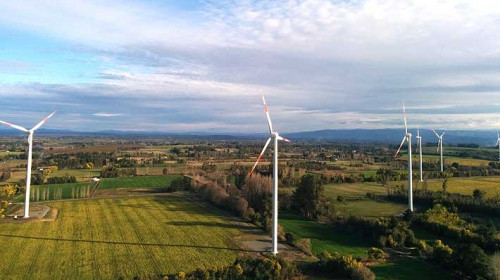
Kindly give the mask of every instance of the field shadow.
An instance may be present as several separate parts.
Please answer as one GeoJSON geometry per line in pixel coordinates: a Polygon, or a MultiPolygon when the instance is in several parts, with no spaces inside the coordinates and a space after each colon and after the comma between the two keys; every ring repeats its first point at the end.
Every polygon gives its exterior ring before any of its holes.
{"type": "Polygon", "coordinates": [[[93,240],[75,239],[57,238],[41,237],[27,236],[7,234],[0,234],[0,237],[13,238],[17,238],[35,240],[51,241],[60,242],[68,242],[85,243],[96,244],[119,245],[142,246],[160,247],[165,248],[172,247],[185,248],[204,249],[223,250],[227,251],[248,252],[259,253],[260,251],[245,249],[238,248],[222,247],[201,245],[175,244],[151,243],[128,242],[120,241],[111,241],[93,240]]]}
{"type": "Polygon", "coordinates": [[[231,223],[205,222],[195,221],[192,222],[176,221],[175,221],[173,222],[169,222],[165,223],[168,225],[179,226],[196,226],[211,227],[228,228],[242,230],[253,230],[256,228],[253,226],[241,224],[231,223]]]}

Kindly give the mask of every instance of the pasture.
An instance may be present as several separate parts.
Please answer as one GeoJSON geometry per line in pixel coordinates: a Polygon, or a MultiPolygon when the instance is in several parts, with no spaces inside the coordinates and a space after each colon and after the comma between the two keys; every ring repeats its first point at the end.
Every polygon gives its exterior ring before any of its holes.
{"type": "Polygon", "coordinates": [[[305,220],[296,215],[288,213],[281,213],[279,219],[279,223],[285,230],[285,232],[291,232],[298,238],[310,238],[313,254],[318,254],[324,251],[333,252],[338,252],[342,254],[351,255],[358,257],[365,256],[367,251],[370,247],[370,243],[358,237],[346,232],[341,231],[330,226],[324,225],[314,221],[305,220]]]}
{"type": "Polygon", "coordinates": [[[0,278],[5,279],[120,279],[131,279],[136,276],[152,276],[156,278],[181,271],[191,271],[197,268],[209,268],[226,265],[235,260],[239,250],[233,238],[241,234],[241,229],[212,208],[181,194],[163,196],[51,202],[46,204],[59,210],[59,215],[55,221],[39,222],[25,222],[3,223],[0,228],[0,243],[3,247],[0,251],[0,278]]]}
{"type": "Polygon", "coordinates": [[[334,209],[338,214],[348,216],[380,217],[395,216],[403,213],[406,209],[405,205],[390,202],[382,201],[378,201],[366,199],[360,200],[348,200],[344,202],[338,202],[334,204],[334,209]]]}

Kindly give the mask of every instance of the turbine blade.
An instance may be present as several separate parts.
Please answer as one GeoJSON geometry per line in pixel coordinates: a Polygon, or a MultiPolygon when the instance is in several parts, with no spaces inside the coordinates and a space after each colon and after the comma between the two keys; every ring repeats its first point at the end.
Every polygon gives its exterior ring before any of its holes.
{"type": "Polygon", "coordinates": [[[495,145],[499,145],[500,143],[500,136],[497,140],[497,141],[495,145]]]}
{"type": "Polygon", "coordinates": [[[441,138],[439,138],[437,146],[437,151],[439,151],[440,150],[441,138]]]}
{"type": "Polygon", "coordinates": [[[440,137],[441,139],[445,133],[446,132],[443,132],[440,137]]]}
{"type": "Polygon", "coordinates": [[[440,137],[438,133],[433,129],[432,130],[433,132],[436,136],[437,137],[439,138],[440,137]]]}
{"type": "Polygon", "coordinates": [[[289,142],[289,143],[292,141],[281,136],[278,136],[278,140],[285,141],[285,142],[289,142]]]}
{"type": "Polygon", "coordinates": [[[249,176],[251,176],[253,172],[260,160],[265,151],[269,144],[271,140],[271,136],[267,141],[265,145],[264,146],[264,147],[259,156],[260,157],[258,157],[256,162],[252,168],[249,174],[249,176]]]}
{"type": "Polygon", "coordinates": [[[37,130],[39,128],[50,118],[57,112],[55,111],[53,112],[48,116],[45,118],[30,130],[34,131],[37,130]]]}
{"type": "Polygon", "coordinates": [[[407,122],[406,115],[405,104],[403,100],[403,116],[404,120],[405,132],[408,133],[407,122]]]}
{"type": "Polygon", "coordinates": [[[269,129],[271,134],[273,133],[273,129],[271,119],[269,114],[267,105],[264,95],[262,95],[262,98],[264,106],[265,111],[267,118],[269,129]]]}
{"type": "Polygon", "coordinates": [[[0,123],[1,123],[7,126],[20,130],[25,132],[29,132],[26,128],[16,125],[6,122],[2,121],[0,121],[0,123]]]}
{"type": "Polygon", "coordinates": [[[394,158],[396,158],[400,151],[403,145],[407,138],[406,139],[406,134],[403,138],[403,139],[397,151],[394,156],[394,158]]]}

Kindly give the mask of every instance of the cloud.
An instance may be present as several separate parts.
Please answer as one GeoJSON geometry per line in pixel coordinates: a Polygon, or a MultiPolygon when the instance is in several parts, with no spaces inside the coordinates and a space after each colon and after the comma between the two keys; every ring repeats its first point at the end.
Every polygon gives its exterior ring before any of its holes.
{"type": "MultiPolygon", "coordinates": [[[[92,82],[84,83],[77,80],[63,84],[54,82],[34,83],[19,78],[19,82],[0,83],[0,96],[4,97],[3,109],[9,113],[24,110],[26,120],[45,107],[62,106],[62,114],[79,111],[81,116],[68,116],[72,124],[91,130],[102,118],[83,121],[86,112],[108,112],[110,107],[119,108],[128,114],[95,113],[99,117],[108,117],[105,124],[98,124],[106,129],[139,129],[245,131],[265,131],[265,119],[259,97],[261,90],[266,94],[273,120],[282,131],[294,131],[331,128],[379,128],[399,126],[402,100],[406,101],[409,113],[414,115],[415,124],[459,128],[497,128],[500,117],[500,104],[495,102],[500,94],[499,63],[500,57],[500,5],[490,0],[466,1],[388,0],[336,1],[319,0],[249,1],[204,1],[187,11],[157,2],[109,1],[104,5],[98,0],[68,2],[41,0],[29,4],[10,1],[0,4],[0,27],[16,30],[20,34],[38,34],[44,40],[55,40],[61,43],[65,51],[74,54],[68,67],[72,68],[84,63],[93,64],[74,76],[93,77],[92,82]],[[144,124],[133,128],[127,126],[131,122],[144,124]],[[74,57],[84,57],[75,62],[74,57]]],[[[30,59],[19,64],[16,59],[1,59],[0,68],[14,66],[23,72],[30,71],[30,59]]],[[[57,60],[64,58],[49,55],[60,50],[41,50],[38,55],[57,60]]]]}
{"type": "Polygon", "coordinates": [[[123,116],[123,114],[119,114],[107,113],[94,113],[93,116],[102,117],[114,117],[123,116]]]}

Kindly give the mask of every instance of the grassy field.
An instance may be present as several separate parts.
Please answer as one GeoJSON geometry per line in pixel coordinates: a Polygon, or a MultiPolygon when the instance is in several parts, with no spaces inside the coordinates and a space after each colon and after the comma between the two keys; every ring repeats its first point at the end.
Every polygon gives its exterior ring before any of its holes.
{"type": "Polygon", "coordinates": [[[182,178],[182,175],[165,175],[163,176],[145,176],[129,177],[107,178],[102,179],[100,189],[107,189],[130,188],[150,188],[165,187],[169,185],[173,180],[178,178],[182,178]]]}
{"type": "Polygon", "coordinates": [[[369,267],[376,275],[376,280],[409,280],[432,279],[439,279],[441,280],[452,279],[448,273],[437,267],[431,266],[423,261],[419,260],[404,258],[398,258],[387,261],[388,262],[369,267]]]}
{"type": "Polygon", "coordinates": [[[404,205],[390,202],[370,200],[368,199],[359,200],[347,201],[340,203],[334,203],[335,211],[342,215],[346,215],[370,217],[378,217],[393,216],[398,215],[404,212],[406,208],[404,205]]]}
{"type": "Polygon", "coordinates": [[[0,225],[0,243],[3,247],[0,251],[0,278],[5,279],[120,279],[131,279],[135,276],[153,276],[157,278],[163,275],[183,271],[191,271],[197,268],[208,268],[230,264],[236,258],[238,251],[233,239],[242,232],[240,228],[214,212],[211,208],[178,194],[173,194],[168,196],[70,201],[47,203],[59,210],[59,217],[53,222],[8,223],[0,225]]]}
{"type": "MultiPolygon", "coordinates": [[[[448,181],[448,186],[447,191],[451,193],[460,193],[470,195],[472,195],[474,189],[480,189],[486,191],[486,197],[491,197],[500,196],[500,177],[472,177],[468,178],[450,178],[448,181]]],[[[428,180],[428,186],[429,190],[442,190],[442,180],[428,180]]]]}
{"type": "Polygon", "coordinates": [[[386,194],[386,188],[380,184],[374,183],[356,183],[352,184],[331,184],[325,185],[325,195],[331,197],[335,198],[340,195],[344,196],[346,198],[354,198],[365,197],[366,193],[370,192],[381,195],[386,194]]]}
{"type": "Polygon", "coordinates": [[[326,225],[321,224],[313,221],[308,221],[292,214],[280,214],[279,221],[280,225],[284,227],[285,232],[291,232],[298,238],[308,238],[311,240],[312,250],[315,255],[324,251],[335,252],[352,255],[357,257],[366,256],[366,252],[370,247],[370,243],[359,238],[349,233],[338,230],[326,225]]]}
{"type": "MultiPolygon", "coordinates": [[[[280,223],[284,228],[286,232],[291,232],[299,238],[310,238],[313,253],[317,254],[325,250],[331,252],[338,252],[345,255],[352,255],[356,257],[366,257],[367,250],[371,247],[371,244],[357,236],[351,234],[313,221],[307,221],[290,214],[282,214],[280,217],[280,223]]],[[[385,280],[406,280],[429,279],[452,279],[447,273],[424,262],[415,259],[399,258],[370,267],[376,275],[376,279],[385,280]]]]}

